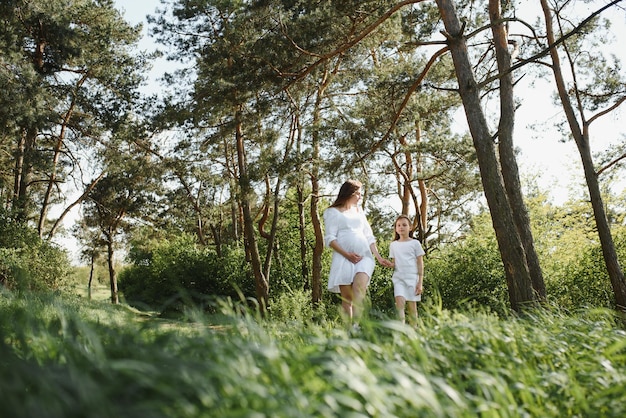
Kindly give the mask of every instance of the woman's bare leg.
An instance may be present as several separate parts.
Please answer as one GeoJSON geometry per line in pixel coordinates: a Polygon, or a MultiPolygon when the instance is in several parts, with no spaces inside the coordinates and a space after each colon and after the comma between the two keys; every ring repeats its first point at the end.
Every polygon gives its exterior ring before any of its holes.
{"type": "Polygon", "coordinates": [[[342,304],[342,309],[347,321],[350,323],[353,317],[353,290],[352,285],[339,285],[342,304]]]}
{"type": "Polygon", "coordinates": [[[369,277],[366,273],[359,272],[355,276],[352,286],[353,298],[353,318],[357,321],[359,320],[363,312],[364,308],[364,302],[366,294],[367,286],[369,282],[369,277]]]}

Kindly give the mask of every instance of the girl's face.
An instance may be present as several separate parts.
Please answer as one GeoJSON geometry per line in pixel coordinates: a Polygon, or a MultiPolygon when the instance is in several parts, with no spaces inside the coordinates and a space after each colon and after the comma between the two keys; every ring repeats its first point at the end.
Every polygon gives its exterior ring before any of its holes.
{"type": "Polygon", "coordinates": [[[410,225],[408,220],[404,218],[401,218],[396,221],[395,228],[395,232],[401,237],[408,237],[410,231],[411,225],[410,225]]]}

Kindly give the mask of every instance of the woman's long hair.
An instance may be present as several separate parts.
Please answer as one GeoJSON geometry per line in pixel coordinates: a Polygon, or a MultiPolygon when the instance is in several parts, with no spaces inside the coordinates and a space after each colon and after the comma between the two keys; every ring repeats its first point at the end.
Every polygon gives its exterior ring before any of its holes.
{"type": "Polygon", "coordinates": [[[340,188],[339,192],[334,202],[329,207],[339,207],[344,205],[346,201],[358,192],[360,192],[362,185],[362,183],[357,180],[352,180],[352,179],[344,182],[340,188]]]}

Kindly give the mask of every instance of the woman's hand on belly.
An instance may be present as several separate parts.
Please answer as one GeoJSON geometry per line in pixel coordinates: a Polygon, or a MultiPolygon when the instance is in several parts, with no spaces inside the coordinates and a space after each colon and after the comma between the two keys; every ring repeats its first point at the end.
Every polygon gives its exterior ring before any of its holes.
{"type": "Polygon", "coordinates": [[[351,263],[355,264],[362,260],[363,257],[357,253],[353,252],[348,252],[345,254],[345,258],[349,260],[351,263]]]}
{"type": "Polygon", "coordinates": [[[354,264],[358,263],[363,257],[358,253],[353,251],[349,251],[340,245],[336,239],[330,242],[329,246],[334,250],[345,258],[349,261],[354,264]]]}

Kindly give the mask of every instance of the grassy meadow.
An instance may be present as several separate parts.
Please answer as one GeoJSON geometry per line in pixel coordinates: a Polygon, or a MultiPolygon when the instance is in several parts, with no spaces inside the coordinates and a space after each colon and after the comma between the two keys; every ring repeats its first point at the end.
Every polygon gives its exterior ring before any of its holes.
{"type": "Polygon", "coordinates": [[[487,313],[455,313],[426,305],[416,328],[389,319],[365,320],[359,333],[348,332],[342,325],[331,320],[307,321],[297,316],[261,320],[252,314],[236,314],[233,305],[224,303],[218,316],[192,312],[179,320],[165,320],[118,305],[80,297],[0,294],[0,376],[0,417],[104,417],[466,417],[626,417],[626,334],[611,311],[589,310],[574,315],[548,311],[503,319],[487,313]]]}

